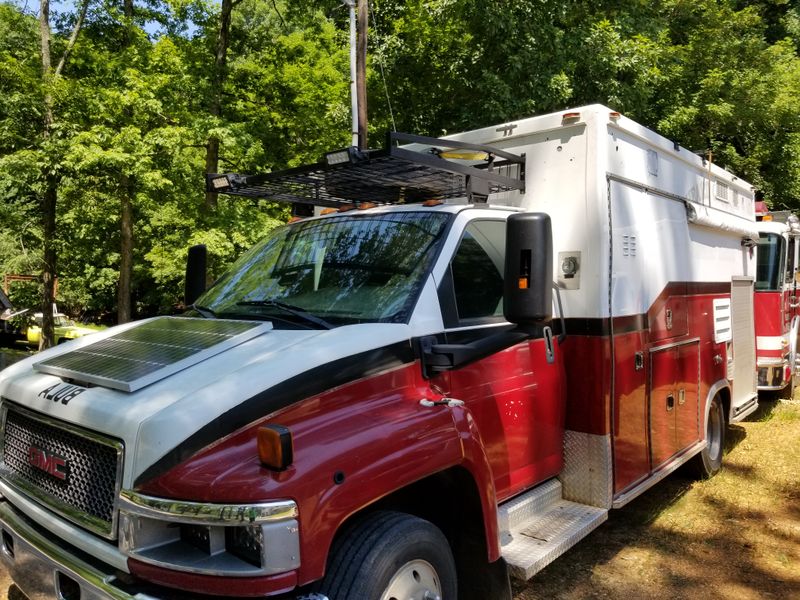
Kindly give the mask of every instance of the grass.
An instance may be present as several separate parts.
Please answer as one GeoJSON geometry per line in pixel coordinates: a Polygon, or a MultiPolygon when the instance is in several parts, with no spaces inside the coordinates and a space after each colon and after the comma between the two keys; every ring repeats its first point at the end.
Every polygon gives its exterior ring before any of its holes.
{"type": "Polygon", "coordinates": [[[708,481],[693,481],[678,472],[622,509],[611,512],[609,522],[526,584],[516,584],[514,600],[605,598],[649,599],[686,598],[721,599],[800,598],[800,403],[763,402],[757,416],[729,428],[723,472],[708,481]]]}

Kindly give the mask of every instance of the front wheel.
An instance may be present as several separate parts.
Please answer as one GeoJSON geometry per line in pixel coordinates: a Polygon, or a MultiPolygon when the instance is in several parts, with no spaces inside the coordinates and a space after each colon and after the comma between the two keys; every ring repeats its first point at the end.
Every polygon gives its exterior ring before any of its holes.
{"type": "Polygon", "coordinates": [[[696,475],[703,480],[712,477],[721,469],[724,446],[725,430],[726,424],[722,402],[718,395],[712,399],[707,421],[706,434],[706,448],[693,458],[693,465],[696,475]]]}
{"type": "Polygon", "coordinates": [[[318,588],[331,600],[455,600],[457,592],[455,563],[447,540],[440,530],[430,522],[404,513],[384,511],[374,513],[360,520],[334,544],[326,574],[318,588]]]}

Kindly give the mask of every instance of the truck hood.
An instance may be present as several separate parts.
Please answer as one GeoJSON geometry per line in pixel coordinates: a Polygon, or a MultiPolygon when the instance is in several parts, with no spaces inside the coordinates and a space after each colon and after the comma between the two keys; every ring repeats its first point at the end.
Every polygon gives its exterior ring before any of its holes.
{"type": "MultiPolygon", "coordinates": [[[[246,333],[190,353],[178,352],[173,361],[158,368],[145,365],[139,370],[129,365],[106,364],[98,370],[96,362],[104,360],[103,350],[123,339],[134,339],[158,323],[156,319],[121,326],[62,345],[15,364],[0,373],[0,397],[17,403],[29,409],[121,440],[125,447],[124,487],[130,488],[139,477],[168,455],[184,457],[199,449],[185,443],[203,430],[207,437],[217,427],[217,439],[231,433],[222,423],[243,425],[241,416],[253,420],[269,415],[290,402],[302,399],[302,385],[295,396],[283,394],[282,406],[270,401],[270,390],[289,380],[304,381],[303,376],[319,377],[320,368],[333,364],[337,370],[351,358],[360,365],[361,373],[349,372],[353,379],[410,359],[410,328],[403,324],[355,324],[328,330],[273,330],[269,323],[247,322],[246,333]],[[246,403],[248,412],[236,413],[246,403]],[[368,360],[373,356],[383,356],[382,360],[368,360]],[[385,348],[396,348],[387,354],[385,348]]],[[[218,331],[213,320],[180,318],[181,325],[199,322],[208,331],[218,331]]],[[[136,361],[147,362],[147,356],[140,352],[136,361]]]]}

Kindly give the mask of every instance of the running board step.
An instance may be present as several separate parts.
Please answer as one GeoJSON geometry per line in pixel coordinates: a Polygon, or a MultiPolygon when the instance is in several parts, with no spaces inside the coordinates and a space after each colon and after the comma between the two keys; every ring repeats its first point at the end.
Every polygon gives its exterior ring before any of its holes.
{"type": "Polygon", "coordinates": [[[608,510],[568,501],[562,499],[560,481],[551,480],[500,507],[498,513],[498,520],[501,531],[501,552],[508,565],[510,574],[520,580],[528,580],[587,535],[607,519],[608,510]]]}

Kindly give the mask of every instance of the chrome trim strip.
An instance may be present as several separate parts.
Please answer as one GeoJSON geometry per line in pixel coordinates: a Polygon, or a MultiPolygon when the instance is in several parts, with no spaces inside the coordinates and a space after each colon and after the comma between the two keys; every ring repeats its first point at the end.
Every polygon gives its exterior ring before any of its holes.
{"type": "Polygon", "coordinates": [[[0,463],[0,478],[6,484],[39,504],[47,507],[57,514],[68,520],[103,536],[108,539],[113,539],[109,527],[109,522],[89,514],[84,513],[73,506],[51,496],[24,478],[8,470],[4,465],[0,463]]]}
{"type": "Polygon", "coordinates": [[[660,351],[689,344],[701,342],[699,337],[689,339],[675,342],[659,346],[650,348],[651,353],[660,351]]]}
{"type": "MultiPolygon", "coordinates": [[[[111,600],[137,600],[141,598],[153,598],[152,596],[132,595],[112,585],[115,578],[113,573],[105,573],[79,559],[66,549],[46,538],[20,518],[8,503],[0,501],[0,522],[21,544],[19,550],[31,558],[41,561],[44,567],[50,567],[53,573],[57,570],[64,572],[77,581],[82,588],[83,596],[90,596],[96,598],[102,595],[111,600]]],[[[52,579],[47,582],[42,582],[42,589],[53,589],[52,579]]]]}
{"type": "Polygon", "coordinates": [[[121,490],[124,464],[124,444],[120,441],[26,409],[4,398],[0,407],[0,442],[0,476],[8,485],[37,502],[53,510],[56,514],[109,540],[116,540],[119,515],[118,499],[121,490]],[[45,493],[31,483],[7,470],[3,459],[5,451],[4,445],[7,414],[11,410],[51,427],[108,447],[116,452],[116,479],[113,500],[112,519],[110,523],[87,514],[45,493]]]}
{"type": "Polygon", "coordinates": [[[130,490],[121,490],[119,497],[119,507],[120,511],[160,520],[181,523],[191,523],[215,525],[236,525],[266,523],[286,520],[298,517],[298,511],[296,503],[290,500],[281,500],[263,503],[245,504],[222,504],[193,502],[160,498],[139,494],[130,490]]]}
{"type": "Polygon", "coordinates": [[[739,406],[737,411],[735,411],[733,416],[730,420],[730,423],[736,423],[744,419],[758,409],[758,398],[757,394],[745,403],[739,406]]]}
{"type": "Polygon", "coordinates": [[[783,357],[783,358],[777,357],[779,358],[762,358],[757,361],[757,368],[771,368],[788,366],[789,361],[788,358],[783,357]]]}
{"type": "MultiPolygon", "coordinates": [[[[116,569],[123,572],[128,573],[127,557],[121,552],[117,546],[104,541],[71,523],[53,516],[50,512],[38,504],[30,502],[26,497],[0,481],[0,492],[8,504],[12,505],[15,513],[20,513],[36,523],[44,523],[51,533],[77,549],[97,558],[116,569]]],[[[0,500],[0,507],[4,506],[0,500]]]]}

